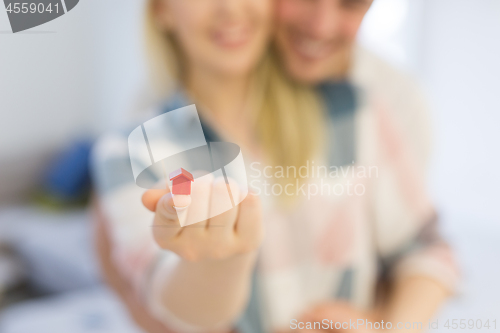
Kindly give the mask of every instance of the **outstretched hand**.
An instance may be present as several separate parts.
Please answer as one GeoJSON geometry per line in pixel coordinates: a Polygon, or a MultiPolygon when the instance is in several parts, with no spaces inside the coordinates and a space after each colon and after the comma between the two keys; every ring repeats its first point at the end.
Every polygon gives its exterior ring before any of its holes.
{"type": "MultiPolygon", "coordinates": [[[[204,194],[193,199],[191,195],[173,195],[169,189],[151,189],[145,192],[142,198],[144,206],[155,213],[153,224],[153,231],[154,239],[160,247],[174,252],[182,258],[188,261],[224,260],[242,254],[254,252],[261,245],[263,234],[260,200],[257,196],[250,194],[237,206],[223,213],[188,226],[182,227],[178,217],[182,215],[188,219],[196,219],[200,216],[209,216],[208,212],[217,208],[223,197],[227,195],[227,186],[224,180],[205,177],[197,180],[198,191],[204,194]]],[[[232,186],[233,195],[237,196],[236,190],[237,186],[232,186]]]]}

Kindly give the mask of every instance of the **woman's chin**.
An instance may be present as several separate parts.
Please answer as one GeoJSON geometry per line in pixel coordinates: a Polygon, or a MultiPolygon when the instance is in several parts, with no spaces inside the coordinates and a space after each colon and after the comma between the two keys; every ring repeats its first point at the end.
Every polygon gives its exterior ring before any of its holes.
{"type": "Polygon", "coordinates": [[[231,57],[224,57],[219,59],[219,73],[224,76],[245,76],[250,74],[255,71],[255,69],[260,59],[238,59],[231,57]]]}

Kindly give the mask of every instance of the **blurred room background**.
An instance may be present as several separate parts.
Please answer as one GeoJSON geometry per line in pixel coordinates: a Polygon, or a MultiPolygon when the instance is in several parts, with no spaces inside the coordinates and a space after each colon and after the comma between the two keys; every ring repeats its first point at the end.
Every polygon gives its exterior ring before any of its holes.
{"type": "MultiPolygon", "coordinates": [[[[54,21],[18,34],[11,34],[6,12],[0,8],[0,333],[51,332],[138,332],[111,291],[102,285],[92,245],[90,213],[81,199],[82,193],[73,193],[76,183],[66,184],[64,176],[56,177],[53,170],[67,166],[68,161],[84,161],[90,142],[104,130],[117,125],[124,113],[140,105],[145,81],[141,36],[142,0],[82,0],[73,11],[54,21]],[[67,193],[72,200],[64,202],[54,199],[53,193],[67,193]]],[[[463,270],[463,281],[459,293],[442,309],[440,317],[463,319],[500,319],[500,209],[500,8],[500,0],[376,0],[362,28],[360,43],[418,78],[426,92],[432,108],[435,144],[428,186],[441,214],[444,231],[455,247],[463,270]]],[[[79,182],[84,182],[86,175],[82,172],[79,182]]]]}

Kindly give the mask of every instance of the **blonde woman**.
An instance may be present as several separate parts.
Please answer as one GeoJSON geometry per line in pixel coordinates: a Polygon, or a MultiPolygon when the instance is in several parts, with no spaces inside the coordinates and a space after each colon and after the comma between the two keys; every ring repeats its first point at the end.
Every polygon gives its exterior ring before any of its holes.
{"type": "MultiPolygon", "coordinates": [[[[243,0],[239,1],[151,0],[148,4],[147,26],[146,30],[153,80],[158,93],[163,96],[162,107],[152,113],[145,113],[142,120],[195,102],[204,123],[205,135],[216,133],[210,139],[222,139],[239,144],[246,153],[245,158],[259,157],[273,164],[290,165],[302,165],[318,150],[320,130],[320,109],[314,95],[306,89],[288,82],[274,63],[268,51],[271,23],[271,2],[267,0],[243,0]]],[[[178,224],[172,196],[161,191],[148,191],[144,197],[144,205],[155,212],[151,214],[141,203],[142,190],[135,185],[127,158],[126,133],[109,133],[101,139],[95,150],[95,177],[98,190],[99,204],[111,235],[110,249],[113,262],[155,317],[174,330],[185,331],[228,329],[243,312],[248,302],[257,251],[262,241],[263,231],[260,201],[257,196],[250,195],[237,208],[190,228],[181,229],[178,224]],[[214,224],[226,227],[210,227],[214,224]]],[[[176,206],[181,207],[190,203],[187,196],[185,204],[178,199],[176,206]]]]}
{"type": "MultiPolygon", "coordinates": [[[[335,329],[335,322],[362,320],[412,319],[408,313],[398,313],[397,300],[379,314],[375,306],[375,291],[381,275],[376,266],[382,261],[388,276],[431,276],[451,289],[457,274],[449,250],[436,232],[434,210],[423,190],[421,176],[403,132],[383,108],[377,106],[350,86],[342,84],[326,84],[316,90],[327,106],[324,114],[314,94],[305,87],[289,82],[269,48],[272,10],[269,0],[152,0],[148,2],[147,37],[154,82],[163,105],[131,125],[130,129],[160,113],[196,103],[208,139],[234,142],[242,147],[254,189],[260,196],[250,195],[235,209],[192,227],[179,228],[172,195],[166,190],[142,190],[135,185],[127,152],[127,131],[109,134],[101,139],[95,150],[95,176],[102,224],[98,224],[98,238],[106,274],[140,324],[153,333],[167,329],[179,332],[229,331],[235,328],[243,332],[279,332],[297,330],[335,329]],[[323,319],[334,323],[325,328],[323,319]],[[354,307],[359,318],[351,318],[354,307]],[[306,322],[321,323],[309,327],[306,322]]],[[[437,287],[424,317],[430,316],[445,294],[437,287]]],[[[190,206],[190,197],[177,197],[175,207],[190,206]]],[[[212,188],[213,198],[219,189],[215,183],[212,188]]],[[[362,326],[358,329],[368,332],[374,328],[362,326]]]]}

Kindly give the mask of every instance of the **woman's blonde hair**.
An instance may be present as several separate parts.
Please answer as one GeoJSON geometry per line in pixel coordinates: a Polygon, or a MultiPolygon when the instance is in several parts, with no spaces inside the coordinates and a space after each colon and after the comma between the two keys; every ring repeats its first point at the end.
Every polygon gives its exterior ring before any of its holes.
{"type": "MultiPolygon", "coordinates": [[[[271,48],[256,70],[254,80],[252,95],[254,101],[260,101],[255,105],[257,112],[256,133],[265,158],[265,162],[275,167],[280,165],[285,169],[290,166],[298,168],[304,165],[322,151],[323,127],[323,109],[316,95],[312,89],[288,79],[282,68],[278,64],[276,53],[271,48]]],[[[182,60],[181,51],[173,36],[159,28],[155,16],[155,0],[148,0],[145,29],[146,35],[146,47],[150,62],[151,76],[156,93],[163,97],[168,96],[179,82],[183,83],[185,70],[185,64],[182,60]]],[[[290,179],[277,179],[278,182],[288,182],[290,179]]]]}

